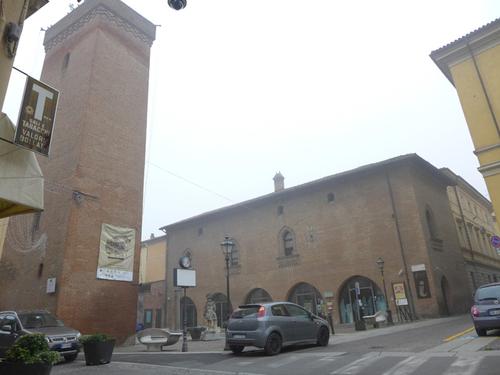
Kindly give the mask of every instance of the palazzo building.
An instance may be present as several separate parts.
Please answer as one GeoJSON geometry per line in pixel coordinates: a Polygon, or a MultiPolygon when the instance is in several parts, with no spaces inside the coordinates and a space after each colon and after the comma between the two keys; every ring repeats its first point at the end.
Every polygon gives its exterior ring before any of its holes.
{"type": "Polygon", "coordinates": [[[145,153],[150,50],[155,37],[155,26],[119,0],[87,0],[46,31],[44,42],[46,53],[41,80],[60,91],[56,127],[52,141],[50,158],[38,158],[45,180],[45,210],[41,213],[10,218],[0,268],[0,309],[48,309],[69,325],[85,333],[101,332],[115,336],[119,342],[135,332],[145,153]]]}
{"type": "Polygon", "coordinates": [[[456,180],[456,185],[448,187],[448,195],[453,216],[456,226],[460,245],[466,266],[466,270],[471,289],[474,290],[481,285],[488,283],[500,281],[500,257],[491,243],[492,236],[500,234],[497,229],[493,209],[491,202],[487,199],[466,181],[445,167],[441,171],[456,180]]]}
{"type": "Polygon", "coordinates": [[[478,169],[483,176],[497,217],[500,215],[500,76],[500,17],[486,25],[432,52],[430,56],[446,77],[453,85],[457,91],[474,147],[474,153],[477,157],[480,165],[478,169]]]}
{"type": "Polygon", "coordinates": [[[469,309],[472,295],[463,254],[447,194],[447,187],[456,185],[456,180],[415,154],[409,154],[337,174],[290,188],[285,188],[283,176],[279,173],[275,176],[275,191],[270,194],[196,216],[161,228],[167,234],[167,291],[168,307],[166,327],[180,328],[182,301],[187,303],[188,325],[206,325],[204,313],[208,301],[215,302],[219,328],[223,326],[228,310],[226,292],[225,261],[220,244],[227,235],[235,245],[230,261],[230,299],[233,308],[245,303],[286,300],[298,303],[314,313],[332,316],[335,323],[351,323],[356,318],[358,303],[367,315],[386,309],[386,301],[396,320],[436,317],[465,312],[469,309]],[[179,257],[189,255],[196,274],[197,287],[187,289],[186,300],[180,289],[172,286],[173,270],[178,266],[179,257]],[[381,271],[376,262],[381,258],[384,262],[385,292],[381,271]]]}

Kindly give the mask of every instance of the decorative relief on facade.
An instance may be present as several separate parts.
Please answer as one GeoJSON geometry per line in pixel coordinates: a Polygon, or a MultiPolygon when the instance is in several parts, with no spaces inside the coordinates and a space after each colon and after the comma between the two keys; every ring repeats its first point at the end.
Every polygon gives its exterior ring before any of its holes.
{"type": "Polygon", "coordinates": [[[140,30],[102,5],[100,5],[81,17],[50,40],[45,45],[46,52],[55,46],[59,44],[83,27],[95,18],[101,17],[106,19],[107,21],[111,21],[114,25],[132,34],[136,38],[145,43],[151,47],[154,39],[148,36],[140,30]]]}
{"type": "Polygon", "coordinates": [[[283,256],[277,257],[278,265],[279,268],[292,267],[299,264],[300,262],[300,256],[297,254],[293,254],[295,255],[283,256]]]}

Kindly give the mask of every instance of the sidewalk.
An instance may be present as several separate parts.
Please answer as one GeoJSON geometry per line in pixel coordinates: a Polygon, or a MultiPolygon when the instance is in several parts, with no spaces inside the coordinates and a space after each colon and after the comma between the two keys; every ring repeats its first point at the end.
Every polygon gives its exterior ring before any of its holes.
{"type": "MultiPolygon", "coordinates": [[[[367,327],[367,331],[355,331],[353,326],[341,325],[335,327],[335,334],[330,336],[330,345],[349,342],[389,334],[406,330],[417,329],[423,327],[429,326],[443,322],[456,320],[464,318],[462,316],[424,320],[408,323],[395,324],[394,326],[385,326],[378,328],[367,327]]],[[[220,352],[224,351],[225,342],[224,337],[223,331],[212,340],[206,341],[194,341],[190,339],[189,334],[187,343],[188,347],[188,352],[194,353],[199,352],[220,352]]],[[[115,352],[120,353],[128,353],[147,352],[146,346],[139,344],[131,346],[122,346],[115,348],[115,352]]],[[[182,336],[178,343],[164,348],[163,353],[178,353],[182,351],[182,336]]]]}

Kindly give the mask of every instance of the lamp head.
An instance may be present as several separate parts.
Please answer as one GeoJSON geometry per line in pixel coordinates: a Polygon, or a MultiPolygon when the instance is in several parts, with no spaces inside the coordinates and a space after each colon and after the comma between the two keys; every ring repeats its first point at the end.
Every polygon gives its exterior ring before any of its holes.
{"type": "Polygon", "coordinates": [[[222,252],[223,250],[224,255],[229,255],[231,254],[234,247],[234,243],[229,236],[225,236],[224,241],[220,244],[221,248],[222,252]]]}
{"type": "Polygon", "coordinates": [[[380,270],[383,270],[384,266],[384,262],[385,263],[382,257],[379,257],[376,262],[380,270]]]}

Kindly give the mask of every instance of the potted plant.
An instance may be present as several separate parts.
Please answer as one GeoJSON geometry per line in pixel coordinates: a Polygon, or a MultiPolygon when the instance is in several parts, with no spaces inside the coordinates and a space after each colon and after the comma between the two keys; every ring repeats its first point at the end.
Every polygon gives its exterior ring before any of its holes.
{"type": "Polygon", "coordinates": [[[98,365],[110,363],[115,343],[115,339],[105,334],[93,334],[91,335],[85,335],[81,337],[80,341],[83,346],[85,357],[86,365],[98,365]]]}
{"type": "Polygon", "coordinates": [[[7,350],[4,361],[0,363],[0,373],[4,375],[49,375],[53,365],[61,360],[59,353],[50,350],[47,342],[43,334],[27,334],[20,337],[13,346],[7,350]]]}
{"type": "Polygon", "coordinates": [[[191,327],[187,328],[187,329],[190,334],[193,341],[199,341],[201,338],[202,334],[206,329],[206,327],[198,326],[194,327],[191,327]]]}

